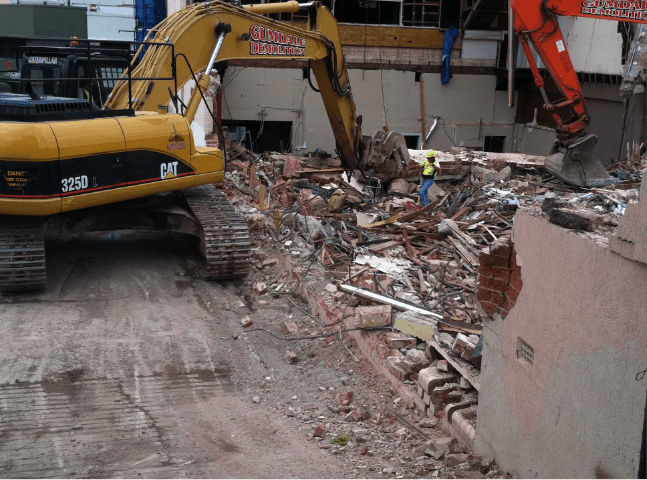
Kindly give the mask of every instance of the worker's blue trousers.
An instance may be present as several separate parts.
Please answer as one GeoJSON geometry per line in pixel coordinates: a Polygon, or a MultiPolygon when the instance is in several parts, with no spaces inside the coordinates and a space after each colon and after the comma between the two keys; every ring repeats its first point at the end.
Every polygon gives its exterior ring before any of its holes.
{"type": "Polygon", "coordinates": [[[427,193],[429,188],[430,187],[431,187],[434,182],[433,178],[429,178],[424,180],[419,192],[419,194],[422,206],[424,206],[428,205],[429,201],[427,193]]]}

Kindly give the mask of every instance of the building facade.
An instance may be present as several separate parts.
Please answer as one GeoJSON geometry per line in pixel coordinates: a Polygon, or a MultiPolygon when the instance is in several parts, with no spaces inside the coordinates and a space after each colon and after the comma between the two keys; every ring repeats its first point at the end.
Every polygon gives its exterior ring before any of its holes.
{"type": "MultiPolygon", "coordinates": [[[[508,2],[480,0],[473,6],[466,0],[431,2],[424,0],[403,0],[399,2],[336,0],[327,4],[338,20],[357,112],[363,116],[363,132],[370,135],[384,126],[404,134],[411,149],[425,147],[446,150],[453,146],[463,146],[479,150],[547,155],[556,136],[551,117],[542,109],[543,101],[535,85],[522,50],[517,50],[512,107],[509,106],[507,86],[508,2]],[[449,56],[452,75],[448,82],[442,83],[443,43],[450,27],[458,27],[458,35],[449,56]]],[[[278,149],[299,153],[322,149],[333,153],[335,141],[319,94],[310,89],[303,68],[307,65],[297,62],[272,62],[270,68],[247,62],[231,62],[224,77],[221,110],[223,124],[229,126],[233,140],[246,133],[255,150],[278,149]]],[[[598,134],[599,142],[596,153],[605,164],[627,154],[620,144],[645,141],[645,94],[634,95],[625,103],[619,92],[627,41],[619,31],[619,22],[561,17],[560,22],[573,64],[578,73],[591,118],[590,133],[598,134]]],[[[549,98],[559,98],[556,87],[545,74],[549,98]]],[[[185,6],[184,0],[168,0],[168,13],[185,6]]],[[[298,23],[303,20],[296,14],[282,14],[276,19],[298,23]]],[[[210,119],[203,116],[205,130],[210,131],[210,119]]]]}

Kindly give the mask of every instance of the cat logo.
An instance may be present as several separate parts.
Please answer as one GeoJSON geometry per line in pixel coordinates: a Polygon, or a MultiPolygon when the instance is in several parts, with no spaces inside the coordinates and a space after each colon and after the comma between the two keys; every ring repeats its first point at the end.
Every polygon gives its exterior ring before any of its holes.
{"type": "Polygon", "coordinates": [[[177,177],[177,170],[178,162],[170,162],[168,163],[162,163],[160,166],[160,171],[161,175],[160,175],[162,179],[171,179],[177,177]]]}

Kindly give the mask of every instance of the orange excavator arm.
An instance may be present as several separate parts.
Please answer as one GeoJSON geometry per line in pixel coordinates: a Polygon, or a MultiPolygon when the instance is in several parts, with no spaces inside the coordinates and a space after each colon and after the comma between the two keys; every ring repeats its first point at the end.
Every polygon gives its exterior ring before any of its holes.
{"type": "Polygon", "coordinates": [[[647,0],[511,0],[514,22],[514,27],[527,58],[536,84],[543,96],[546,110],[552,115],[557,125],[558,138],[546,162],[546,169],[550,172],[570,183],[582,186],[596,186],[607,185],[613,182],[600,162],[591,155],[597,140],[594,135],[586,135],[585,130],[590,121],[580,84],[568,53],[562,33],[557,20],[557,15],[583,17],[640,23],[647,23],[647,0]],[[544,89],[544,83],[533,57],[530,45],[535,49],[563,96],[561,100],[551,104],[544,89]]]}

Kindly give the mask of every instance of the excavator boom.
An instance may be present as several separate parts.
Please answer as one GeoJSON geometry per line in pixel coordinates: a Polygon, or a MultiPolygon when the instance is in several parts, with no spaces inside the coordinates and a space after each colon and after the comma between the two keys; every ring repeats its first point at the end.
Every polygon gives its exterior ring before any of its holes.
{"type": "Polygon", "coordinates": [[[511,0],[515,29],[530,66],[536,84],[544,98],[545,108],[553,117],[556,123],[557,139],[546,161],[546,170],[569,183],[581,186],[604,186],[614,182],[598,159],[592,153],[598,138],[593,135],[587,135],[585,131],[590,122],[584,97],[557,20],[557,15],[582,17],[641,23],[647,23],[647,1],[613,0],[511,0]],[[551,104],[544,89],[544,85],[529,45],[532,45],[556,84],[564,98],[551,104]]]}
{"type": "MultiPolygon", "coordinates": [[[[357,116],[342,50],[336,18],[318,2],[303,4],[293,1],[283,3],[237,6],[217,1],[193,5],[172,14],[154,29],[150,41],[173,43],[174,49],[153,45],[149,46],[141,62],[131,73],[136,78],[175,78],[175,80],[148,80],[132,82],[132,106],[136,111],[157,110],[159,105],[166,106],[170,101],[169,89],[176,91],[193,78],[197,72],[203,72],[197,80],[200,90],[194,89],[194,98],[190,101],[185,115],[190,123],[200,101],[200,92],[205,90],[209,83],[208,75],[216,62],[247,59],[275,61],[308,60],[317,82],[336,141],[341,160],[347,169],[360,171],[364,176],[387,180],[398,177],[410,162],[403,135],[388,131],[389,141],[384,141],[385,132],[378,132],[373,138],[363,137],[361,126],[361,116],[357,116]],[[309,13],[309,20],[305,29],[272,20],[262,14],[295,11],[305,8],[309,13]]],[[[104,106],[110,109],[127,109],[129,102],[128,83],[124,80],[117,84],[104,106]]]]}

